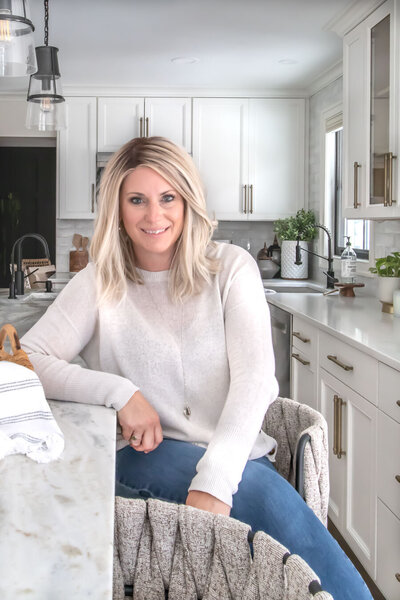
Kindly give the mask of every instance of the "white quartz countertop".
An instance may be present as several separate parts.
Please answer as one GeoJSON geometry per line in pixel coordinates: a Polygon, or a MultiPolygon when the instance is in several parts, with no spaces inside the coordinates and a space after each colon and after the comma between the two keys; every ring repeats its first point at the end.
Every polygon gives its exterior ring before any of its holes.
{"type": "Polygon", "coordinates": [[[115,458],[115,411],[104,407],[67,402],[49,401],[50,407],[65,437],[65,449],[60,459],[47,464],[39,464],[23,455],[12,455],[0,460],[0,600],[14,600],[19,597],[34,600],[81,599],[112,600],[112,586],[115,458]]]}
{"type": "Polygon", "coordinates": [[[400,318],[381,312],[381,304],[376,297],[360,296],[353,298],[342,297],[337,294],[327,295],[308,293],[298,294],[291,292],[267,295],[268,302],[280,308],[305,319],[314,325],[395,368],[400,369],[400,318]]]}

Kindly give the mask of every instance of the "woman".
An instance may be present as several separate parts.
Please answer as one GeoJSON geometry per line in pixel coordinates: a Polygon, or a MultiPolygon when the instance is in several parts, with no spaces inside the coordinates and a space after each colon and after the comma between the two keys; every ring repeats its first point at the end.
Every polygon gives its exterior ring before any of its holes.
{"type": "Polygon", "coordinates": [[[269,533],[292,551],[301,555],[320,576],[324,588],[338,598],[370,598],[367,588],[330,535],[292,487],[272,467],[277,443],[260,430],[265,411],[278,395],[268,309],[256,263],[245,250],[235,246],[210,242],[213,229],[207,214],[201,182],[190,156],[164,138],[137,138],[128,143],[112,157],[102,176],[99,213],[91,246],[92,263],[73,278],[39,322],[21,340],[42,382],[48,398],[102,404],[116,408],[120,427],[117,457],[117,494],[129,497],[154,497],[187,504],[210,512],[233,516],[269,533]],[[90,369],[68,363],[80,353],[90,369]]]}

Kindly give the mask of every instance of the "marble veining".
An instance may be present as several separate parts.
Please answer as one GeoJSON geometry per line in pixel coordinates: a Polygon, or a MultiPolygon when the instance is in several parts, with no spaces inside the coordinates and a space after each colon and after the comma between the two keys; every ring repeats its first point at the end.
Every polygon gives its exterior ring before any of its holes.
{"type": "Polygon", "coordinates": [[[268,295],[268,302],[309,321],[310,323],[396,369],[400,369],[400,318],[382,312],[379,300],[373,297],[362,297],[348,298],[335,295],[283,293],[268,295]]]}
{"type": "Polygon", "coordinates": [[[65,449],[60,459],[48,464],[39,464],[21,455],[12,455],[0,461],[0,599],[5,600],[24,598],[35,600],[82,599],[111,600],[112,594],[113,532],[114,509],[115,451],[115,411],[104,407],[67,402],[49,401],[51,409],[65,437],[65,449]]]}

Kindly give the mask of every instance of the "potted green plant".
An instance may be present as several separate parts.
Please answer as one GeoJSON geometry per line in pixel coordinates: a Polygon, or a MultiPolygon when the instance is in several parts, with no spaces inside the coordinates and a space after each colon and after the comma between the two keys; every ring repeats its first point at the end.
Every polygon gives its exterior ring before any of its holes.
{"type": "Polygon", "coordinates": [[[281,277],[284,279],[307,279],[308,275],[308,252],[301,252],[302,265],[296,265],[296,247],[298,239],[301,248],[308,249],[308,243],[315,238],[317,231],[315,213],[311,210],[301,209],[297,211],[296,215],[275,221],[274,226],[274,231],[280,239],[281,243],[281,277]]]}
{"type": "Polygon", "coordinates": [[[393,304],[393,291],[400,288],[400,252],[394,252],[384,257],[375,259],[375,267],[370,267],[369,271],[378,275],[378,298],[384,303],[393,304]]]}

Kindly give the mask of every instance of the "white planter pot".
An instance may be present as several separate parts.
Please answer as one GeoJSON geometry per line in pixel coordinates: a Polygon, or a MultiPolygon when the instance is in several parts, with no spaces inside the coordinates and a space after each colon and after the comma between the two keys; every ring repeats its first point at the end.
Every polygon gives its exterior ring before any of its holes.
{"type": "Polygon", "coordinates": [[[378,277],[378,296],[379,300],[385,303],[393,304],[393,294],[396,289],[400,289],[400,278],[396,277],[378,277]]]}
{"type": "MultiPolygon", "coordinates": [[[[296,249],[297,241],[282,241],[281,246],[281,277],[284,279],[308,279],[308,253],[300,250],[301,254],[302,265],[295,265],[296,257],[296,249]]],[[[300,241],[300,248],[308,249],[308,242],[300,241]]]]}

